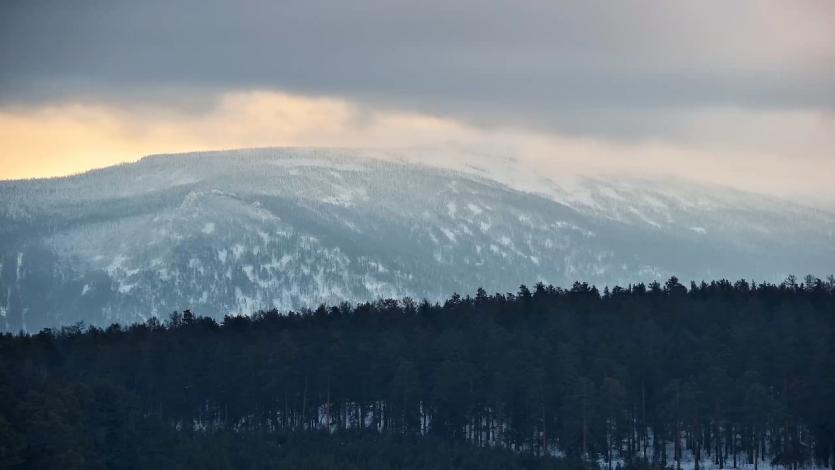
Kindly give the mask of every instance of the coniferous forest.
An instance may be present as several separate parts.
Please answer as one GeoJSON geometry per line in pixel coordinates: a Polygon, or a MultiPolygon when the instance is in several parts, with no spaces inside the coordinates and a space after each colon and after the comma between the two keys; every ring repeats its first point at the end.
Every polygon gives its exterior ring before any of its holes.
{"type": "Polygon", "coordinates": [[[262,312],[251,317],[229,316],[220,321],[187,310],[140,324],[102,328],[82,326],[0,337],[0,468],[594,468],[782,468],[835,467],[835,283],[808,277],[801,283],[792,277],[780,285],[722,281],[684,286],[678,280],[602,290],[579,282],[566,289],[540,284],[504,294],[454,295],[440,305],[408,299],[326,307],[300,312],[262,312]]]}

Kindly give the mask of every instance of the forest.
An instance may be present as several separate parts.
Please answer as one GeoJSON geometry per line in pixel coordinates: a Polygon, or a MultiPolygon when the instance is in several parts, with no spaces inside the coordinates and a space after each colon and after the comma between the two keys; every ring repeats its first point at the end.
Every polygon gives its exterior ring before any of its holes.
{"type": "Polygon", "coordinates": [[[603,289],[579,282],[567,289],[539,283],[512,293],[453,295],[442,303],[387,298],[354,306],[348,303],[297,312],[264,311],[254,315],[213,319],[212,312],[173,312],[168,318],[102,328],[79,325],[32,334],[0,335],[0,468],[572,468],[631,469],[774,468],[835,467],[835,282],[808,276],[801,281],[792,276],[780,284],[725,280],[682,285],[678,279],[603,289]]]}

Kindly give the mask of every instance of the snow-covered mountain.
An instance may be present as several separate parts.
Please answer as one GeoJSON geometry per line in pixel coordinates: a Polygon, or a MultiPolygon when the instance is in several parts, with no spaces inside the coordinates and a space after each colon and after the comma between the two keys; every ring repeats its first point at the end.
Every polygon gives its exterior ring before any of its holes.
{"type": "Polygon", "coordinates": [[[479,285],[490,291],[514,291],[520,283],[548,282],[562,286],[580,280],[609,285],[666,278],[674,274],[683,279],[742,278],[776,281],[790,273],[823,275],[835,269],[835,215],[769,198],[722,188],[656,181],[577,179],[570,189],[542,177],[529,187],[522,179],[487,174],[477,168],[455,170],[416,164],[396,153],[309,149],[261,149],[149,157],[137,162],[63,178],[0,183],[0,329],[32,330],[80,321],[88,323],[130,322],[186,308],[215,317],[267,308],[292,309],[324,303],[370,300],[380,297],[444,298],[453,292],[472,293],[479,285]]]}

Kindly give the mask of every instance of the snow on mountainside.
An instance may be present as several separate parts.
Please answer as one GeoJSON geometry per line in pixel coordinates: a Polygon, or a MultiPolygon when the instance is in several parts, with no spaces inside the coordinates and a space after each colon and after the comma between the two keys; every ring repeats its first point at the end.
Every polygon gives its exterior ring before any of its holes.
{"type": "Polygon", "coordinates": [[[137,162],[63,178],[0,183],[0,329],[35,329],[80,321],[96,324],[134,321],[188,307],[202,314],[248,313],[265,308],[293,309],[325,303],[405,296],[439,299],[455,291],[470,293],[480,286],[490,291],[508,291],[540,280],[564,286],[578,280],[610,285],[659,279],[675,274],[684,279],[754,277],[759,280],[781,280],[788,272],[824,275],[835,266],[835,215],[751,194],[681,182],[671,185],[653,181],[577,179],[569,189],[543,177],[533,182],[509,171],[491,175],[477,168],[446,169],[418,164],[407,153],[312,149],[259,149],[149,157],[137,162]]]}

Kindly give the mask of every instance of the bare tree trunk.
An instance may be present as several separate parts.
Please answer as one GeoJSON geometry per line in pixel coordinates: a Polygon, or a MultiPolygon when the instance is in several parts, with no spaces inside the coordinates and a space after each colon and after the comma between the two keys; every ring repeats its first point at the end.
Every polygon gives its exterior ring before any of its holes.
{"type": "Polygon", "coordinates": [[[585,462],[587,455],[587,433],[588,429],[587,424],[587,383],[584,381],[583,390],[582,419],[582,461],[585,462]]]}
{"type": "Polygon", "coordinates": [[[305,428],[306,420],[306,409],[307,395],[308,379],[305,375],[304,383],[302,400],[301,421],[301,426],[303,430],[305,428]]]}
{"type": "Polygon", "coordinates": [[[648,438],[647,434],[646,411],[646,395],[645,384],[642,380],[641,389],[642,410],[641,425],[641,434],[643,438],[643,456],[645,460],[647,457],[647,444],[648,438]]]}
{"type": "Polygon", "coordinates": [[[694,470],[700,470],[701,449],[701,445],[702,435],[700,425],[698,409],[696,412],[695,424],[694,449],[694,461],[695,463],[694,470]]]}
{"type": "Polygon", "coordinates": [[[331,410],[330,387],[330,373],[328,373],[327,380],[326,404],[326,421],[327,431],[330,432],[331,430],[331,424],[332,420],[331,415],[331,410]]]}
{"type": "Polygon", "coordinates": [[[680,391],[678,383],[676,389],[676,413],[675,436],[675,443],[674,450],[676,461],[676,469],[679,470],[681,469],[681,450],[680,435],[679,426],[680,406],[680,391]]]}
{"type": "Polygon", "coordinates": [[[731,450],[733,457],[733,468],[736,469],[737,467],[737,459],[736,440],[736,436],[735,431],[733,425],[731,425],[731,450]]]}
{"type": "Polygon", "coordinates": [[[544,403],[542,409],[542,446],[543,452],[542,450],[543,456],[547,451],[547,438],[546,417],[546,413],[544,403]]]}
{"type": "Polygon", "coordinates": [[[835,430],[833,430],[831,443],[830,448],[831,452],[830,459],[830,468],[831,470],[835,470],[835,430]]]}

